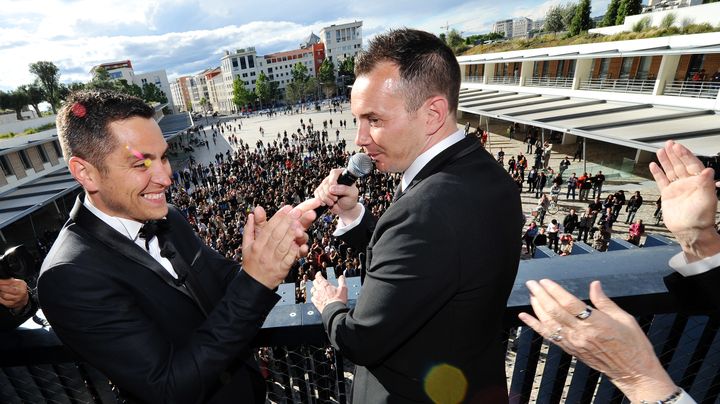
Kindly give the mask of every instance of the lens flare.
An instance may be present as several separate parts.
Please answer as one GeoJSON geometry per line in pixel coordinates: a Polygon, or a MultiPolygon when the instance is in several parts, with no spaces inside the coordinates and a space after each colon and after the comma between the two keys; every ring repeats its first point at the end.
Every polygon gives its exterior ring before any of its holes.
{"type": "Polygon", "coordinates": [[[463,401],[467,392],[467,380],[462,371],[456,367],[446,364],[441,364],[431,368],[425,378],[424,386],[426,393],[435,403],[450,404],[459,403],[463,401]]]}

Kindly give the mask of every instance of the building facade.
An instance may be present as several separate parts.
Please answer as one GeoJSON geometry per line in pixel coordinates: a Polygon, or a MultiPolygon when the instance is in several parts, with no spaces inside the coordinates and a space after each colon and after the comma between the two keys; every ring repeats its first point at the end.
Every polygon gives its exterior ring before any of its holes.
{"type": "Polygon", "coordinates": [[[95,75],[97,70],[101,68],[106,70],[111,80],[115,81],[124,80],[129,84],[135,84],[142,88],[144,85],[153,84],[165,95],[168,101],[168,106],[171,111],[176,112],[180,111],[175,107],[170,84],[165,70],[159,70],[142,73],[135,73],[130,59],[124,61],[110,62],[95,66],[91,69],[91,73],[95,75]]]}
{"type": "Polygon", "coordinates": [[[320,34],[320,40],[324,45],[327,59],[332,62],[337,70],[341,62],[347,58],[354,57],[362,48],[362,21],[356,21],[354,22],[329,26],[321,29],[320,34]]]}

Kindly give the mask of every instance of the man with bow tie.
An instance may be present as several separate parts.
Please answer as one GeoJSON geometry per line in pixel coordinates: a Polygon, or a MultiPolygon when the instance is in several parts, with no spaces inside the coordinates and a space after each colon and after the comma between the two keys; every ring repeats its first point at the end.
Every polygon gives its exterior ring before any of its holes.
{"type": "Polygon", "coordinates": [[[251,343],[268,313],[280,298],[272,291],[283,281],[295,258],[307,252],[305,230],[315,215],[310,205],[306,210],[284,206],[270,220],[259,206],[248,216],[244,231],[242,264],[228,260],[203,244],[179,211],[166,203],[165,191],[171,184],[171,169],[167,157],[168,146],[153,116],[155,111],[140,99],[107,91],[82,91],[71,95],[57,116],[58,135],[70,172],[84,189],[42,267],[38,287],[41,307],[60,339],[81,357],[107,375],[132,402],[211,403],[242,402],[265,402],[264,384],[251,353],[251,343]]]}

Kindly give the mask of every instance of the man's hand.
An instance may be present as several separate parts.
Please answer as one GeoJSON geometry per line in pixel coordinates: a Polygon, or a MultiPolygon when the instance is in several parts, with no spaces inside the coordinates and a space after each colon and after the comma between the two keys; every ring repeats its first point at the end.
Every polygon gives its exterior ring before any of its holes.
{"type": "Polygon", "coordinates": [[[595,307],[590,309],[589,316],[583,317],[586,306],[583,302],[556,283],[547,279],[537,282],[532,280],[526,283],[530,291],[530,301],[536,317],[520,312],[519,317],[523,322],[570,354],[575,356],[589,366],[607,375],[618,388],[633,402],[643,400],[659,400],[672,394],[677,388],[660,363],[651,344],[633,316],[624,311],[605,295],[599,281],[592,282],[590,286],[590,299],[595,307]]]}
{"type": "Polygon", "coordinates": [[[663,213],[663,220],[666,226],[674,235],[683,248],[688,262],[693,262],[720,252],[720,239],[715,228],[715,217],[717,205],[717,199],[715,189],[714,172],[711,168],[707,168],[685,147],[672,141],[668,141],[663,149],[658,150],[657,156],[662,168],[654,163],[650,163],[650,169],[661,192],[663,213]]]}
{"type": "Polygon", "coordinates": [[[361,210],[358,205],[358,189],[356,185],[348,186],[338,184],[337,181],[344,169],[333,169],[330,173],[321,183],[316,189],[314,193],[316,199],[320,201],[322,205],[327,205],[332,213],[337,214],[344,223],[350,223],[356,219],[360,214],[361,210]]]}
{"type": "MultiPolygon", "coordinates": [[[[258,206],[248,217],[244,230],[242,247],[243,251],[243,269],[252,277],[270,289],[274,289],[283,282],[291,266],[297,257],[304,252],[307,253],[307,235],[301,219],[305,213],[299,209],[293,209],[289,206],[282,207],[270,220],[266,220],[266,215],[263,208],[258,206]],[[261,219],[256,223],[256,217],[261,219]],[[261,228],[256,229],[256,224],[261,228]]],[[[310,212],[309,216],[315,214],[310,212]]]]}
{"type": "Polygon", "coordinates": [[[26,282],[21,279],[9,278],[11,279],[0,279],[0,305],[1,305],[9,309],[20,309],[26,306],[29,302],[29,296],[26,282]]]}
{"type": "Polygon", "coordinates": [[[338,288],[331,285],[319,271],[316,275],[311,292],[311,300],[321,314],[327,305],[333,302],[342,302],[343,304],[347,304],[348,298],[348,292],[346,284],[345,277],[341,275],[338,279],[338,288]]]}

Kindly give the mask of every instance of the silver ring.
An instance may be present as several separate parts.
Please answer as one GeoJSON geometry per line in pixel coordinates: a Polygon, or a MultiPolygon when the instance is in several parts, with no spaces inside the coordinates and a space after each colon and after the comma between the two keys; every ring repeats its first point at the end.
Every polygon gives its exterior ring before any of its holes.
{"type": "Polygon", "coordinates": [[[562,332],[562,327],[558,327],[556,331],[552,334],[551,334],[549,338],[555,342],[558,342],[562,340],[564,336],[560,335],[561,330],[562,332]]]}
{"type": "Polygon", "coordinates": [[[590,306],[586,306],[584,310],[575,316],[576,318],[580,320],[584,320],[588,318],[592,313],[592,309],[590,306]]]}

